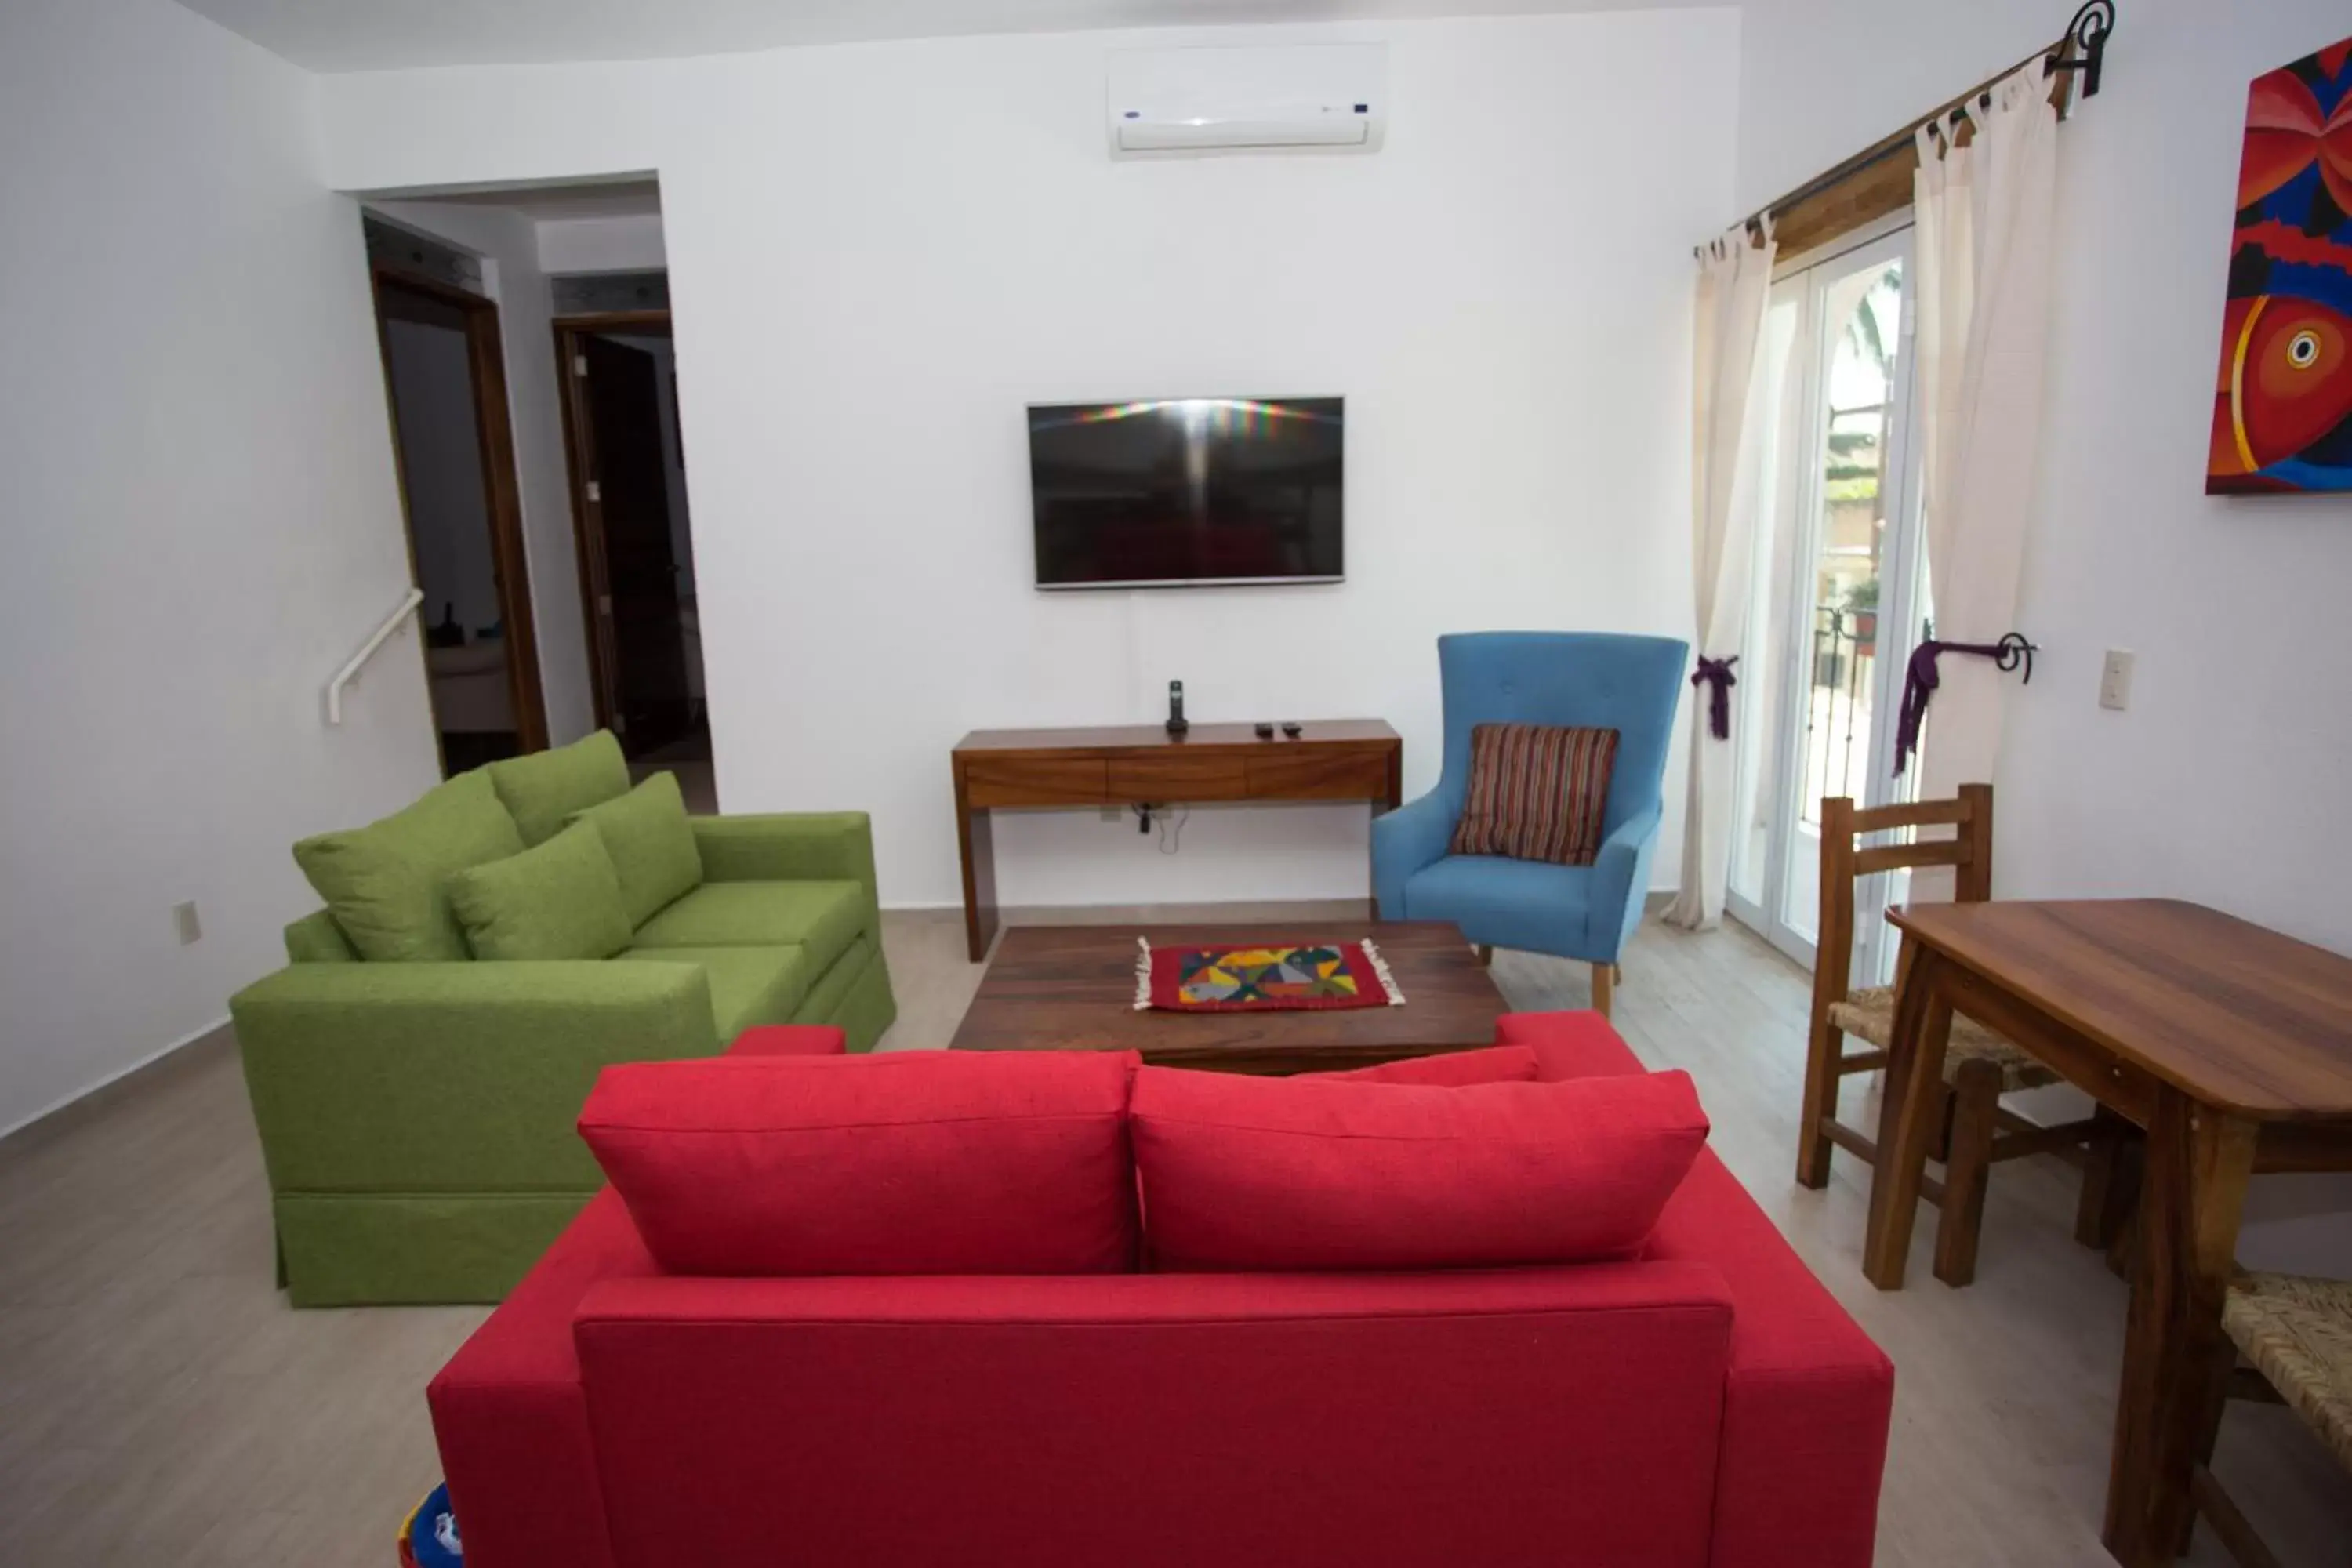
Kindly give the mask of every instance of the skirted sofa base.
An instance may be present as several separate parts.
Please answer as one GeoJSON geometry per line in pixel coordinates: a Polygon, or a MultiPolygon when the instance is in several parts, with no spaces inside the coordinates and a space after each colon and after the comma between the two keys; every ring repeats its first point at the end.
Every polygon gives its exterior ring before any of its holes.
{"type": "MultiPolygon", "coordinates": [[[[278,1282],[296,1307],[499,1302],[567,1227],[602,1184],[602,1175],[583,1155],[586,1168],[581,1184],[539,1193],[507,1190],[482,1192],[285,1192],[273,1200],[278,1251],[278,1282]]],[[[841,1028],[852,1051],[866,1052],[895,1019],[895,1004],[884,957],[862,938],[814,987],[797,1021],[841,1028]]]]}

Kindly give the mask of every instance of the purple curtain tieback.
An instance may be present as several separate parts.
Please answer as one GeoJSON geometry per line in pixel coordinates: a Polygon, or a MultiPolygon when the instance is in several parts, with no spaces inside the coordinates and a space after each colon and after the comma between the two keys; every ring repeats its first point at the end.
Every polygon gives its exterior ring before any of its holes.
{"type": "Polygon", "coordinates": [[[1900,777],[1918,745],[1925,716],[1934,692],[1940,684],[1937,656],[1948,652],[1991,658],[2002,672],[2023,666],[2025,683],[2031,683],[2032,656],[2037,647],[2013,631],[1996,643],[1978,644],[1925,640],[1916,647],[1907,664],[1905,688],[1898,714],[1893,773],[1900,777]]]}
{"type": "Polygon", "coordinates": [[[1709,703],[1710,731],[1717,740],[1729,739],[1729,689],[1738,682],[1731,668],[1738,660],[1738,655],[1717,659],[1700,656],[1690,683],[1695,686],[1705,684],[1710,688],[1709,703]]]}

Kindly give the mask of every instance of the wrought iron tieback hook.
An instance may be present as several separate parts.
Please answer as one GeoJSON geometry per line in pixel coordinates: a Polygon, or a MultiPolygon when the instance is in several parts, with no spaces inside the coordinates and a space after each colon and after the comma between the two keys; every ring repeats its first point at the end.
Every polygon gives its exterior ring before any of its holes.
{"type": "MultiPolygon", "coordinates": [[[[2021,684],[2030,684],[2032,671],[2032,656],[2039,648],[2019,633],[2011,632],[2004,636],[1994,647],[1993,658],[1999,669],[2004,673],[2022,667],[2021,684]]],[[[1972,647],[1964,651],[1977,651],[1972,647]]]]}
{"type": "Polygon", "coordinates": [[[1706,685],[1710,687],[1709,706],[1710,732],[1717,740],[1729,739],[1728,689],[1738,684],[1731,668],[1738,662],[1738,655],[1717,659],[1701,655],[1697,660],[1697,668],[1690,681],[1693,686],[1706,685]]]}
{"type": "Polygon", "coordinates": [[[2001,672],[2022,668],[2022,683],[2030,684],[2033,655],[2039,648],[2020,634],[2012,631],[1995,643],[1974,644],[1925,640],[1916,647],[1908,662],[1896,730],[1894,772],[1899,777],[1916,751],[1927,709],[1940,681],[1937,661],[1939,655],[1948,652],[1990,658],[2001,672]]]}

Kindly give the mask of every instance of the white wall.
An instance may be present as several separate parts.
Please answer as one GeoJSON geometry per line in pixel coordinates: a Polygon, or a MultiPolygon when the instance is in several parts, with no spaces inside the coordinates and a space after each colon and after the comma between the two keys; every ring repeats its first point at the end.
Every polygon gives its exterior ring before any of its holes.
{"type": "MultiPolygon", "coordinates": [[[[1251,31],[1251,41],[1377,37],[1391,42],[1392,132],[1381,155],[1112,163],[1103,149],[1104,53],[1141,35],[973,38],[620,65],[389,73],[320,79],[331,182],[349,190],[659,171],[680,365],[719,789],[728,810],[851,805],[873,809],[886,901],[950,904],[958,886],[946,752],[971,727],[1152,720],[1169,678],[1183,678],[1196,719],[1381,714],[1405,731],[1409,791],[1433,782],[1439,734],[1434,637],[1445,630],[1540,626],[1688,634],[1688,247],[1729,212],[1738,16],[1705,10],[1251,31]],[[1342,393],[1349,399],[1349,581],[1341,587],[1041,595],[1032,587],[1022,409],[1024,402],[1192,393],[1342,393]]],[[[1175,858],[1159,859],[1131,829],[1064,813],[1013,818],[997,829],[1003,894],[1012,903],[1363,895],[1368,889],[1364,812],[1339,807],[1198,812],[1175,858]]],[[[1673,879],[1682,786],[1674,779],[1659,874],[1673,879]]]]}
{"type": "Polygon", "coordinates": [[[540,266],[537,225],[519,212],[471,204],[375,201],[369,207],[396,224],[425,234],[481,258],[485,293],[499,302],[509,407],[541,671],[551,742],[562,745],[593,729],[593,706],[551,325],[552,303],[546,273],[540,266]]]}
{"type": "Polygon", "coordinates": [[[588,218],[541,220],[537,226],[537,252],[541,268],[551,275],[662,269],[667,265],[663,222],[658,213],[588,218]]]}
{"type": "Polygon", "coordinates": [[[0,337],[11,349],[0,386],[0,512],[10,589],[0,624],[0,703],[11,733],[0,858],[0,1129],[11,1128],[222,1018],[230,991],[281,963],[278,927],[314,905],[288,850],[299,835],[381,816],[434,783],[437,767],[415,630],[390,642],[352,695],[342,729],[322,723],[322,685],[397,601],[408,580],[359,218],[351,200],[331,195],[312,155],[310,83],[300,72],[164,0],[34,0],[0,8],[0,337]],[[200,904],[204,940],[177,946],[170,910],[188,898],[200,904]]]}
{"type": "MultiPolygon", "coordinates": [[[[2073,11],[2064,0],[1749,0],[1742,8],[1737,180],[1738,210],[1752,210],[1907,123],[1926,110],[2014,65],[2035,48],[2053,42],[2073,11]]],[[[2140,43],[2142,0],[2130,0],[2112,59],[2140,43]]]]}
{"type": "MultiPolygon", "coordinates": [[[[2352,952],[2352,837],[2343,829],[2344,769],[2352,757],[2352,648],[2335,634],[2352,577],[2352,498],[2210,499],[2201,494],[2247,83],[2352,29],[2343,0],[2268,0],[2261,6],[2224,6],[2207,0],[2132,0],[2110,49],[2105,88],[2062,132],[2057,287],[2041,478],[2019,614],[2021,629],[2042,645],[2032,687],[2010,689],[2000,773],[1998,888],[2012,896],[2176,896],[2212,904],[2339,952],[2352,952]],[[2131,710],[2116,714],[2096,706],[2101,659],[2110,647],[2137,652],[2131,710]]],[[[1763,200],[2049,40],[2063,16],[2022,4],[1916,6],[1896,25],[1878,0],[1766,0],[1746,27],[1741,142],[1742,199],[1763,200]],[[1898,25],[1904,47],[1879,47],[1898,25]]],[[[2332,1178],[2265,1178],[2255,1210],[2267,1220],[2242,1255],[2281,1247],[2310,1263],[2352,1268],[2352,1219],[2310,1215],[2352,1207],[2352,1183],[2332,1178]]]]}
{"type": "Polygon", "coordinates": [[[501,619],[472,393],[468,347],[463,328],[394,319],[384,323],[385,357],[395,411],[410,526],[416,557],[416,583],[425,595],[424,613],[427,625],[437,626],[449,613],[469,635],[501,619]]]}

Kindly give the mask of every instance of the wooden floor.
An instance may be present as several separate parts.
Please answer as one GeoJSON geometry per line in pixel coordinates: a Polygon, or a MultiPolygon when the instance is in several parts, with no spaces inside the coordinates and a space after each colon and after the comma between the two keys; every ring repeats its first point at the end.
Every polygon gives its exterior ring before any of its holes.
{"type": "MultiPolygon", "coordinates": [[[[272,1289],[263,1173],[232,1043],[217,1037],[0,1144],[0,1562],[70,1568],[388,1568],[397,1521],[438,1473],[421,1388],[483,1314],[474,1308],[292,1312],[272,1289]]],[[[2032,1568],[2107,1563],[2096,1538],[2125,1303],[2125,1288],[2071,1240],[2072,1173],[2053,1160],[2021,1161],[1994,1173],[1978,1284],[1956,1292],[1931,1279],[1924,1221],[1908,1290],[1881,1296],[1858,1273],[1865,1174],[1843,1156],[1826,1192],[1799,1190],[1791,1180],[1805,977],[1759,942],[1734,931],[1691,938],[1650,925],[1628,952],[1616,1021],[1647,1062],[1692,1069],[1714,1121],[1714,1145],[1898,1366],[1896,1418],[1881,1517],[1879,1563],[1896,1568],[2032,1568]]],[[[2286,1411],[2232,1406],[2217,1468],[2291,1563],[2344,1565],[2352,1534],[2352,1483],[2286,1411]]],[[[957,914],[887,915],[885,940],[902,1005],[891,1047],[943,1046],[977,984],[957,914]]],[[[1582,966],[1503,952],[1494,973],[1515,1007],[1536,1009],[1585,1005],[1582,966]]],[[[2227,1562],[2200,1529],[2191,1561],[2227,1562]]]]}

